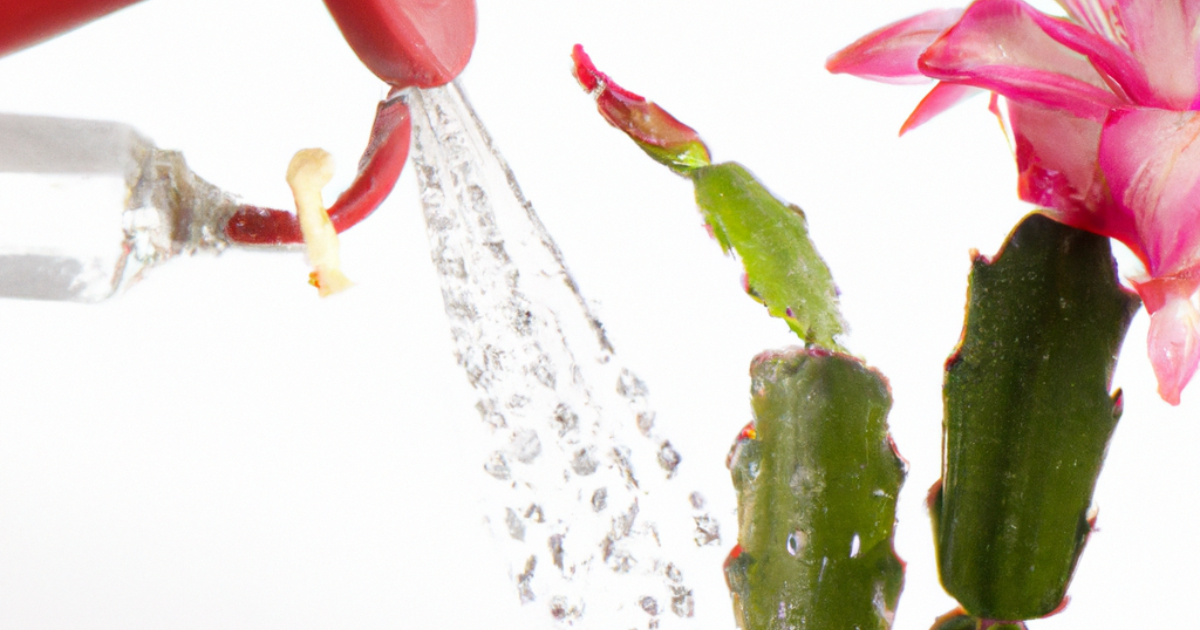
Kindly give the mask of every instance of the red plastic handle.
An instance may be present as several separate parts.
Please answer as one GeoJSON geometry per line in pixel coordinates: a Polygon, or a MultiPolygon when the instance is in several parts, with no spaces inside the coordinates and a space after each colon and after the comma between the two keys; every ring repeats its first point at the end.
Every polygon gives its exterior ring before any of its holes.
{"type": "Polygon", "coordinates": [[[5,55],[30,46],[77,27],[124,7],[137,3],[142,0],[0,0],[0,55],[5,55]]]}
{"type": "Polygon", "coordinates": [[[363,63],[382,80],[396,87],[433,87],[450,82],[462,71],[470,57],[476,34],[476,12],[474,0],[324,0],[347,41],[363,63]]]}

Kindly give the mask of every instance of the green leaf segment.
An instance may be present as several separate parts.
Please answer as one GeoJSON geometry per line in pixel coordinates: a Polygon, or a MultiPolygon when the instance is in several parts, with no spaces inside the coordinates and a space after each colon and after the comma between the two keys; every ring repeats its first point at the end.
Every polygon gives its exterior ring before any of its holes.
{"type": "Polygon", "coordinates": [[[598,109],[605,119],[633,139],[648,155],[694,182],[697,203],[711,232],[726,253],[736,252],[743,262],[746,274],[745,290],[765,305],[772,316],[779,317],[808,345],[841,350],[835,339],[845,328],[838,306],[837,293],[830,271],[809,238],[805,215],[799,208],[776,199],[745,167],[735,163],[711,164],[709,151],[694,130],[642,97],[622,88],[595,67],[578,44],[573,52],[576,78],[596,99],[598,109]]]}
{"type": "Polygon", "coordinates": [[[712,234],[726,253],[736,252],[746,268],[745,290],[805,341],[806,349],[760,355],[751,365],[752,393],[756,420],[741,433],[728,462],[739,497],[739,542],[725,564],[739,626],[745,630],[886,630],[891,624],[903,582],[903,564],[892,549],[895,507],[905,468],[887,433],[886,416],[892,402],[885,380],[860,360],[843,353],[835,338],[844,329],[832,276],[810,240],[803,212],[775,198],[748,170],[736,163],[711,164],[708,150],[695,131],[646,99],[621,88],[597,70],[578,45],[573,54],[577,79],[594,96],[601,114],[653,158],[694,182],[697,203],[712,234]]]}
{"type": "Polygon", "coordinates": [[[780,202],[742,165],[730,162],[692,169],[688,173],[694,183],[697,203],[712,233],[725,252],[736,251],[745,266],[748,293],[763,303],[772,316],[783,318],[791,329],[807,344],[832,349],[841,349],[834,338],[845,329],[838,307],[837,291],[830,272],[809,237],[804,213],[798,207],[780,202]]]}
{"type": "Polygon", "coordinates": [[[945,406],[943,480],[929,496],[942,584],[970,615],[983,620],[1019,621],[1045,616],[1059,607],[1091,527],[1087,511],[1107,446],[1121,412],[1121,394],[1109,391],[1115,359],[1139,300],[1118,284],[1108,240],[1033,214],[1016,227],[993,262],[977,255],[971,275],[965,329],[957,352],[947,361],[944,390],[945,406]]]}
{"type": "Polygon", "coordinates": [[[751,365],[754,423],[741,434],[728,462],[738,495],[739,544],[726,562],[726,573],[740,627],[749,630],[842,630],[848,628],[883,630],[889,629],[903,583],[903,564],[892,549],[896,501],[905,473],[905,464],[895,451],[887,431],[886,418],[892,400],[884,378],[855,358],[814,349],[760,354],[751,365]]]}

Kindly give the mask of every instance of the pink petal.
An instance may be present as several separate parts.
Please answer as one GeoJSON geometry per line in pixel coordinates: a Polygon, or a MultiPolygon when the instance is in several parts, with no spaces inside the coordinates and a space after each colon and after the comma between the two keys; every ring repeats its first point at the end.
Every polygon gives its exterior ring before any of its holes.
{"type": "Polygon", "coordinates": [[[984,91],[980,89],[966,85],[944,82],[939,82],[921,101],[901,127],[899,134],[903,135],[921,125],[965,99],[984,91]]]}
{"type": "Polygon", "coordinates": [[[1200,12],[1200,0],[1116,0],[1116,13],[1111,20],[1122,28],[1120,35],[1131,52],[1140,60],[1146,71],[1151,86],[1172,109],[1188,109],[1200,96],[1200,85],[1197,60],[1198,50],[1195,30],[1197,17],[1200,12]]]}
{"type": "Polygon", "coordinates": [[[1035,18],[1039,13],[1020,0],[977,0],[967,10],[960,21],[933,43],[919,59],[918,66],[923,74],[942,80],[963,83],[995,91],[1010,99],[1039,104],[1069,112],[1077,116],[1102,121],[1108,110],[1121,104],[1122,100],[1109,90],[1103,78],[1087,60],[1059,43],[1040,28],[1035,18]]]}
{"type": "Polygon", "coordinates": [[[1120,240],[1129,245],[1134,252],[1140,252],[1140,244],[1131,213],[1125,211],[1112,199],[1099,166],[1098,157],[1102,125],[1087,119],[1079,118],[1063,112],[1009,100],[1008,104],[1009,116],[1015,143],[1018,172],[1018,192],[1022,199],[1049,209],[1052,216],[1063,223],[1120,240]]]}
{"type": "Polygon", "coordinates": [[[1122,30],[1115,22],[1117,0],[1058,0],[1059,4],[1065,8],[1073,19],[1095,33],[1110,41],[1124,45],[1122,30]]]}
{"type": "Polygon", "coordinates": [[[833,55],[827,60],[826,69],[833,73],[847,73],[863,78],[892,83],[913,83],[926,81],[917,68],[917,60],[921,53],[946,29],[956,22],[963,12],[959,9],[941,9],[927,12],[886,26],[867,35],[833,55]]]}
{"type": "Polygon", "coordinates": [[[1151,277],[1190,276],[1200,268],[1200,141],[1200,112],[1177,112],[1154,109],[1115,110],[1104,125],[1100,143],[1099,160],[1115,202],[1135,219],[1140,244],[1151,277]]]}
{"type": "Polygon", "coordinates": [[[1113,92],[1131,102],[1144,106],[1166,107],[1167,102],[1152,87],[1143,67],[1135,56],[1114,40],[1071,22],[1055,18],[1033,11],[1030,16],[1045,33],[1064,46],[1088,59],[1113,92]]]}
{"type": "Polygon", "coordinates": [[[1148,312],[1152,315],[1164,307],[1171,300],[1179,296],[1189,296],[1195,294],[1200,287],[1200,277],[1160,277],[1146,280],[1131,280],[1148,312]]]}
{"type": "Polygon", "coordinates": [[[1160,396],[1171,405],[1179,405],[1181,392],[1193,376],[1200,361],[1200,314],[1187,295],[1175,295],[1160,309],[1151,315],[1150,327],[1148,336],[1149,356],[1159,384],[1158,389],[1160,396]]]}
{"type": "Polygon", "coordinates": [[[1155,95],[1157,104],[1134,96],[1134,101],[1141,105],[1157,105],[1172,109],[1188,109],[1200,104],[1198,49],[1194,32],[1200,4],[1197,0],[1059,0],[1073,18],[1089,30],[1130,52],[1144,68],[1147,85],[1155,95]]]}

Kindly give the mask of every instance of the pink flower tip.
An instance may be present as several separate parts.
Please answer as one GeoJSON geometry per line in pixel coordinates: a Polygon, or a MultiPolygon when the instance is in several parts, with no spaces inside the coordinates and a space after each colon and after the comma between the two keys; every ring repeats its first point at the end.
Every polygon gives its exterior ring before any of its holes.
{"type": "Polygon", "coordinates": [[[1151,315],[1148,341],[1150,358],[1158,381],[1158,391],[1163,400],[1173,405],[1179,405],[1181,392],[1193,376],[1200,361],[1200,313],[1187,296],[1172,296],[1163,306],[1151,315]]]}
{"type": "Polygon", "coordinates": [[[647,101],[644,97],[627,90],[618,85],[606,74],[598,70],[584,50],[582,44],[575,44],[572,50],[572,60],[574,64],[574,73],[577,79],[585,90],[598,96],[604,93],[612,93],[623,100],[632,103],[641,103],[647,101]],[[601,93],[596,95],[597,89],[601,93]]]}
{"type": "Polygon", "coordinates": [[[602,75],[595,67],[590,58],[585,52],[581,44],[575,44],[572,50],[572,60],[574,64],[573,72],[576,78],[584,89],[589,92],[594,92],[599,86],[602,75]]]}
{"type": "Polygon", "coordinates": [[[694,129],[684,124],[657,105],[634,93],[624,89],[595,67],[581,45],[575,44],[572,53],[575,78],[596,100],[601,115],[612,125],[626,134],[655,159],[682,172],[711,163],[708,150],[694,129]]]}
{"type": "Polygon", "coordinates": [[[890,24],[867,35],[829,57],[825,68],[832,73],[844,73],[873,80],[892,83],[921,83],[929,81],[919,70],[917,62],[919,57],[941,34],[961,17],[963,9],[940,9],[926,12],[919,15],[890,24]]]}

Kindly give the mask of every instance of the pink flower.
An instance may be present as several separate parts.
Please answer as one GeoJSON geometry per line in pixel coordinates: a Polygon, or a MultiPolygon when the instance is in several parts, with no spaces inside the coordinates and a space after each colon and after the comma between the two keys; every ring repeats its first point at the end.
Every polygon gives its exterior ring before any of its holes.
{"type": "Polygon", "coordinates": [[[939,81],[905,122],[901,133],[919,125],[976,91],[1005,97],[1015,145],[1020,198],[1047,208],[1049,214],[1064,223],[1120,240],[1143,260],[1148,276],[1132,280],[1151,315],[1149,352],[1163,399],[1174,405],[1200,362],[1200,314],[1192,300],[1200,287],[1200,111],[1200,0],[1059,0],[1070,19],[1045,15],[1020,0],[977,0],[964,10],[935,10],[877,30],[829,58],[827,69],[882,81],[901,82],[928,77],[939,81]]]}

